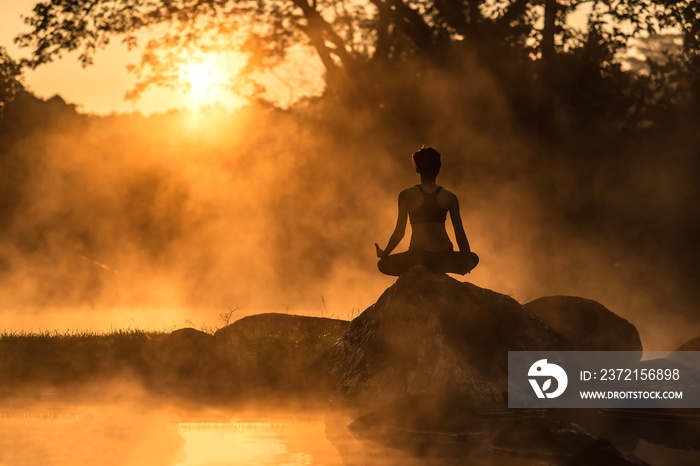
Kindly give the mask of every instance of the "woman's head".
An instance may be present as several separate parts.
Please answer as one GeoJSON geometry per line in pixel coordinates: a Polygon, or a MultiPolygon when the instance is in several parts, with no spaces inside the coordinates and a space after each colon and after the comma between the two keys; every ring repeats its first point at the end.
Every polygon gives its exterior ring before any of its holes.
{"type": "Polygon", "coordinates": [[[412,154],[412,159],[417,173],[424,176],[431,177],[437,176],[441,167],[441,155],[435,148],[430,146],[428,147],[422,146],[420,149],[412,154]]]}

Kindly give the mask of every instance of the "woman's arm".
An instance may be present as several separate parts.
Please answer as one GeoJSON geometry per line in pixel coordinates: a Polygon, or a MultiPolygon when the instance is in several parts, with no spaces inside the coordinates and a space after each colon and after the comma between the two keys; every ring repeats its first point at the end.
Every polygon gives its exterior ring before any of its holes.
{"type": "Polygon", "coordinates": [[[455,238],[460,252],[465,253],[471,252],[470,247],[463,225],[460,213],[459,204],[455,194],[453,202],[450,205],[449,211],[455,234],[455,238]]]}
{"type": "Polygon", "coordinates": [[[385,249],[383,251],[376,242],[375,245],[378,257],[386,257],[396,248],[404,236],[407,223],[408,211],[406,206],[405,193],[403,190],[399,195],[398,200],[398,215],[396,225],[394,230],[385,249]]]}

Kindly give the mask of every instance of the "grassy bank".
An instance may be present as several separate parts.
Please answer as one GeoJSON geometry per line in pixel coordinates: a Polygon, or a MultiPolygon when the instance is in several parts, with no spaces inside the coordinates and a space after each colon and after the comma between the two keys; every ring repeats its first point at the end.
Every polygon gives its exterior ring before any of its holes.
{"type": "Polygon", "coordinates": [[[148,342],[163,337],[164,333],[135,330],[118,330],[110,333],[45,331],[36,333],[20,332],[5,332],[0,335],[0,389],[4,392],[27,389],[28,387],[43,388],[48,386],[68,388],[73,385],[91,382],[97,379],[119,376],[128,373],[140,373],[145,368],[144,349],[148,342]]]}
{"type": "Polygon", "coordinates": [[[213,333],[204,332],[193,328],[179,329],[169,333],[137,330],[118,330],[110,333],[45,331],[37,333],[7,332],[0,334],[0,396],[49,390],[67,393],[78,386],[123,378],[137,381],[150,391],[204,399],[228,399],[258,393],[274,394],[279,393],[289,394],[325,391],[329,389],[325,358],[327,351],[344,332],[347,321],[278,314],[263,314],[244,318],[213,333]]]}

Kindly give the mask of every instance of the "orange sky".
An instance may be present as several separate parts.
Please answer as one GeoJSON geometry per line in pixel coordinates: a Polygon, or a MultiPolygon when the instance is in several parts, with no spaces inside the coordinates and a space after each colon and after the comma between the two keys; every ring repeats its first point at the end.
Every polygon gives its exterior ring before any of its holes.
{"type": "MultiPolygon", "coordinates": [[[[34,70],[26,70],[24,85],[39,97],[49,98],[56,94],[61,95],[68,102],[78,104],[80,111],[99,114],[120,113],[138,111],[147,114],[166,111],[173,108],[196,107],[203,103],[198,100],[201,96],[194,96],[184,91],[180,92],[160,88],[148,90],[137,102],[128,102],[123,99],[124,95],[135,83],[135,77],[126,71],[126,64],[138,62],[140,55],[138,50],[127,52],[126,47],[116,39],[109,47],[96,55],[94,65],[83,69],[77,59],[78,53],[66,54],[61,60],[34,70]]],[[[28,30],[28,26],[23,24],[21,15],[29,16],[37,0],[14,0],[0,2],[0,45],[5,47],[14,59],[27,55],[28,50],[19,48],[13,43],[13,39],[17,34],[28,30]]],[[[215,101],[231,110],[241,105],[242,99],[231,92],[216,92],[215,101]]],[[[213,100],[210,95],[207,104],[213,100]]]]}
{"type": "MultiPolygon", "coordinates": [[[[126,71],[126,64],[139,62],[140,50],[127,51],[117,38],[104,50],[97,52],[93,66],[82,68],[77,59],[78,53],[65,54],[59,61],[25,72],[25,86],[38,97],[47,98],[59,94],[67,101],[78,105],[81,112],[100,114],[138,112],[146,114],[184,107],[193,108],[215,102],[230,110],[237,108],[246,102],[232,92],[220,90],[203,97],[201,92],[174,91],[162,88],[148,89],[137,102],[125,101],[123,97],[135,84],[135,77],[126,71]]],[[[281,105],[285,105],[305,95],[318,94],[322,87],[323,67],[317,57],[311,57],[298,49],[289,55],[298,57],[296,65],[288,63],[274,74],[267,75],[260,80],[281,105]],[[285,82],[280,82],[280,75],[284,75],[285,82]]],[[[0,3],[0,45],[6,47],[13,59],[27,55],[28,49],[21,49],[14,45],[13,39],[17,34],[29,30],[20,17],[30,15],[33,7],[39,0],[6,0],[0,3]]],[[[574,24],[584,24],[588,10],[582,8],[571,14],[569,20],[574,24]]]]}

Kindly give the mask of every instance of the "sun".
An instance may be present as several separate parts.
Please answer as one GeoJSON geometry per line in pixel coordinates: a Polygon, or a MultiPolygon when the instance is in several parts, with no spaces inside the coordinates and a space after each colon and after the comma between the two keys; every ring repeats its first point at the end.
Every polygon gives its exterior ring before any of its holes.
{"type": "Polygon", "coordinates": [[[212,105],[221,106],[228,109],[234,109],[246,104],[247,100],[232,86],[248,61],[247,55],[230,52],[225,54],[217,53],[200,54],[197,58],[193,57],[180,65],[179,76],[186,99],[186,106],[191,109],[200,109],[212,105]]]}
{"type": "Polygon", "coordinates": [[[224,84],[225,78],[219,68],[213,62],[205,62],[196,64],[183,66],[183,78],[189,83],[191,93],[195,96],[205,96],[206,94],[215,92],[224,84]]]}

